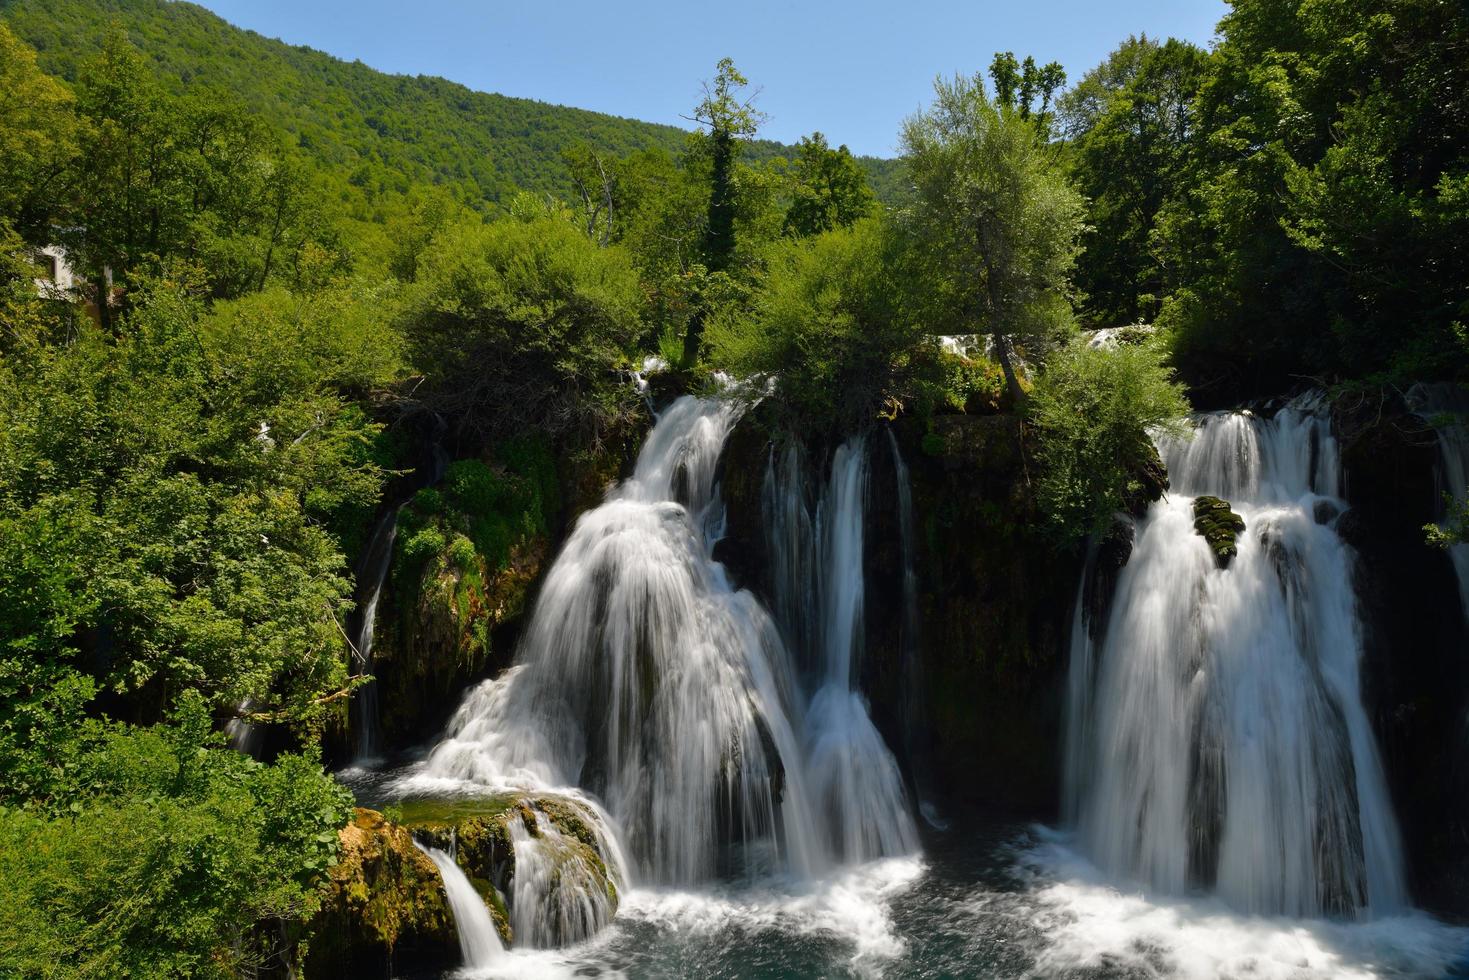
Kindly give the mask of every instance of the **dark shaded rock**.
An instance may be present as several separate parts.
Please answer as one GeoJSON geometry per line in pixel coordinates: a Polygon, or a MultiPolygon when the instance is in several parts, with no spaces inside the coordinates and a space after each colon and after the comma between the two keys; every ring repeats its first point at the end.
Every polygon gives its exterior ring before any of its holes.
{"type": "MultiPolygon", "coordinates": [[[[439,801],[418,800],[402,803],[398,817],[416,836],[450,853],[483,897],[504,943],[512,945],[514,938],[505,896],[513,894],[516,860],[512,834],[513,825],[552,850],[557,862],[546,899],[556,905],[560,888],[604,892],[606,917],[609,921],[619,905],[619,891],[589,814],[577,801],[552,795],[507,793],[483,799],[439,801]]],[[[586,935],[559,935],[551,938],[559,946],[585,940],[586,935]]]]}
{"type": "Polygon", "coordinates": [[[1105,636],[1117,583],[1134,547],[1135,525],[1131,519],[1119,517],[1098,540],[1094,557],[1087,571],[1084,587],[1085,621],[1088,632],[1093,641],[1100,643],[1105,636]]]}
{"type": "Polygon", "coordinates": [[[768,559],[762,508],[763,485],[771,448],[770,426],[773,422],[757,405],[736,423],[727,440],[719,462],[716,477],[726,509],[726,534],[715,546],[714,558],[727,568],[735,582],[762,593],[768,559]]]}
{"type": "Polygon", "coordinates": [[[1313,510],[1313,519],[1317,524],[1329,525],[1342,514],[1342,510],[1334,501],[1323,498],[1316,501],[1313,510]]]}
{"type": "Polygon", "coordinates": [[[1245,523],[1242,517],[1233,512],[1228,502],[1216,497],[1204,495],[1196,498],[1193,503],[1194,523],[1195,530],[1204,538],[1213,551],[1217,567],[1226,569],[1237,554],[1237,539],[1239,534],[1245,530],[1245,523]]]}
{"type": "Polygon", "coordinates": [[[1423,526],[1434,520],[1440,497],[1434,474],[1438,451],[1435,433],[1405,406],[1393,389],[1358,391],[1332,403],[1348,506],[1335,528],[1356,553],[1355,576],[1364,629],[1363,695],[1378,738],[1400,824],[1414,901],[1435,911],[1462,916],[1469,908],[1469,745],[1463,737],[1469,687],[1469,644],[1452,565],[1447,553],[1426,543],[1423,526]]]}
{"type": "Polygon", "coordinates": [[[1145,516],[1150,504],[1159,500],[1171,488],[1167,468],[1154,445],[1150,442],[1146,448],[1142,465],[1132,475],[1134,482],[1123,493],[1123,504],[1125,511],[1137,519],[1145,516]]]}

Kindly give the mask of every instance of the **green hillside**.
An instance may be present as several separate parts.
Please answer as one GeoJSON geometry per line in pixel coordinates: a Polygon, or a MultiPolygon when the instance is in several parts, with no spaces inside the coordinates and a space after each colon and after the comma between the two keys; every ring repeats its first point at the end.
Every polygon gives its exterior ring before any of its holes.
{"type": "MultiPolygon", "coordinates": [[[[236,27],[196,4],[157,0],[0,0],[0,14],[20,37],[37,49],[42,67],[71,81],[113,23],[121,24],[141,50],[180,88],[218,88],[235,95],[273,124],[293,135],[305,153],[347,173],[353,185],[402,192],[415,182],[447,185],[467,201],[497,201],[516,189],[569,194],[569,179],[561,150],[580,141],[620,156],[652,146],[677,151],[685,136],[681,129],[530,100],[478,92],[438,77],[391,75],[302,46],[293,46],[236,27]]],[[[879,198],[891,201],[899,191],[896,161],[862,158],[879,198]]],[[[752,157],[767,158],[789,152],[783,145],[762,140],[753,147],[752,157]]]]}

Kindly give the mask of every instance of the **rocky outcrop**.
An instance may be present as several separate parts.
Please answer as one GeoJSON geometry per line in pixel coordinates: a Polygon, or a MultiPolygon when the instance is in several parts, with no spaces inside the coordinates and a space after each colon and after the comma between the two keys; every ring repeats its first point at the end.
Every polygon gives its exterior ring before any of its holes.
{"type": "Polygon", "coordinates": [[[330,870],[322,906],[310,926],[306,960],[307,976],[325,978],[391,977],[396,965],[449,966],[458,962],[457,936],[439,873],[429,858],[415,847],[408,831],[374,811],[358,808],[353,821],[340,831],[342,850],[340,861],[330,870]]]}
{"type": "MultiPolygon", "coordinates": [[[[921,668],[921,731],[908,751],[914,771],[926,772],[941,806],[1001,810],[1047,818],[1059,809],[1061,701],[1067,634],[1080,566],[1079,555],[1054,552],[1034,531],[1040,525],[1029,483],[1023,432],[1019,420],[1012,415],[937,415],[928,433],[913,424],[897,426],[898,444],[910,471],[915,524],[915,552],[921,668]]],[[[901,709],[887,692],[902,690],[899,665],[902,581],[895,472],[884,446],[875,442],[870,493],[867,567],[869,614],[863,685],[892,744],[902,746],[901,709]]]]}
{"type": "Polygon", "coordinates": [[[453,462],[438,485],[420,488],[401,509],[393,559],[378,612],[374,670],[382,745],[407,746],[429,739],[442,728],[467,685],[510,664],[521,621],[533,600],[536,586],[554,554],[555,545],[578,514],[600,502],[608,487],[624,476],[635,458],[644,420],[639,415],[592,446],[550,447],[529,439],[498,446],[479,457],[453,462]]]}
{"type": "Polygon", "coordinates": [[[479,800],[408,801],[399,808],[398,818],[417,835],[450,853],[485,900],[506,945],[562,946],[585,940],[612,920],[620,898],[617,871],[607,843],[597,829],[595,815],[581,801],[556,795],[507,793],[479,800]],[[534,908],[517,908],[516,902],[533,902],[534,908]],[[517,882],[517,874],[535,879],[517,882]],[[535,935],[516,935],[523,930],[535,935]]]}
{"type": "Polygon", "coordinates": [[[1238,537],[1246,528],[1243,518],[1232,510],[1228,502],[1214,496],[1202,495],[1195,498],[1192,505],[1195,531],[1210,545],[1216,565],[1222,569],[1227,568],[1238,553],[1238,537]]]}

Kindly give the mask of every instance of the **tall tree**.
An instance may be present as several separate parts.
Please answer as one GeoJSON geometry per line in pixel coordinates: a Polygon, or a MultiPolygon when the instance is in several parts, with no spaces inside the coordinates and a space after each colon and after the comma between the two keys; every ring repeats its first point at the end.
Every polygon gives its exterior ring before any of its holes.
{"type": "Polygon", "coordinates": [[[1172,293],[1158,319],[1175,333],[1175,360],[1191,384],[1215,387],[1221,402],[1288,385],[1299,375],[1330,377],[1388,374],[1400,378],[1469,375],[1469,285],[1469,112],[1469,7],[1437,0],[1318,4],[1295,0],[1236,0],[1220,26],[1220,39],[1195,105],[1201,138],[1178,197],[1160,215],[1156,242],[1160,257],[1180,269],[1183,286],[1172,293]]]}
{"type": "MultiPolygon", "coordinates": [[[[709,193],[703,247],[704,265],[710,273],[728,272],[735,253],[735,225],[737,214],[736,166],[743,147],[755,134],[764,116],[753,106],[753,95],[741,95],[749,83],[727,56],[718,63],[715,79],[704,86],[704,97],[695,110],[694,120],[705,128],[703,148],[707,154],[709,170],[709,193]]],[[[697,313],[689,318],[684,342],[683,365],[690,368],[697,360],[706,316],[697,313]]]]}
{"type": "Polygon", "coordinates": [[[863,170],[845,145],[832,149],[821,132],[801,139],[792,169],[791,201],[785,216],[785,228],[788,233],[801,237],[850,225],[871,211],[875,199],[863,170]]]}
{"type": "Polygon", "coordinates": [[[0,176],[0,220],[9,219],[18,231],[36,240],[47,236],[46,225],[65,203],[64,182],[77,151],[77,128],[72,95],[65,86],[43,73],[37,66],[35,52],[16,38],[9,28],[0,22],[0,176]]]}
{"type": "Polygon", "coordinates": [[[1172,282],[1152,251],[1152,239],[1160,211],[1176,196],[1199,134],[1193,102],[1206,76],[1207,54],[1193,45],[1172,39],[1162,44],[1143,38],[1130,38],[1062,100],[1062,113],[1066,129],[1076,146],[1072,173],[1089,204],[1085,251],[1078,265],[1078,284],[1087,298],[1086,311],[1091,318],[1104,323],[1130,323],[1155,314],[1158,301],[1172,282]]]}
{"type": "Polygon", "coordinates": [[[1038,129],[1049,137],[1051,117],[1050,110],[1053,100],[1065,85],[1066,77],[1064,69],[1059,62],[1051,62],[1039,67],[1032,56],[1027,56],[1023,62],[1018,61],[1013,53],[1008,51],[995,54],[989,73],[995,86],[995,100],[998,105],[1014,111],[1023,119],[1033,119],[1038,129]]]}
{"type": "Polygon", "coordinates": [[[980,77],[936,81],[934,105],[906,121],[901,138],[905,157],[918,197],[907,217],[938,293],[942,316],[960,332],[989,332],[1013,399],[1019,401],[1022,395],[1012,362],[1012,343],[1022,343],[1037,354],[1071,325],[1069,277],[1079,248],[1083,201],[1059,170],[1057,162],[1040,139],[1034,125],[1014,106],[997,104],[988,97],[980,77]]]}

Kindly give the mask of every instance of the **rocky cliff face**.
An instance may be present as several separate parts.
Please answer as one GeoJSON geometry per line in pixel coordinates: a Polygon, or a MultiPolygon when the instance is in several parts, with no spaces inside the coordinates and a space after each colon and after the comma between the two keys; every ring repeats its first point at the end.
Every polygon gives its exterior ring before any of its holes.
{"type": "MultiPolygon", "coordinates": [[[[904,568],[896,471],[886,435],[878,431],[868,440],[871,463],[865,548],[866,632],[861,681],[876,723],[915,781],[919,794],[943,809],[994,809],[1044,818],[1055,814],[1059,804],[1061,678],[1065,668],[1066,633],[1081,563],[1077,556],[1057,555],[1039,544],[1029,530],[1037,523],[1026,478],[1020,425],[1013,416],[937,416],[931,432],[900,423],[894,433],[911,476],[918,624],[917,671],[904,664],[904,568]]],[[[739,583],[770,599],[760,497],[771,442],[759,412],[741,421],[726,447],[721,485],[728,512],[728,531],[716,554],[739,583]]],[[[808,447],[813,461],[830,457],[829,447],[808,447]]]]}
{"type": "Polygon", "coordinates": [[[1439,499],[1434,473],[1437,449],[1433,432],[1394,396],[1385,392],[1339,399],[1334,409],[1349,511],[1340,518],[1339,531],[1358,553],[1357,590],[1366,628],[1363,681],[1402,828],[1415,900],[1433,909],[1462,913],[1469,908],[1469,744],[1464,736],[1469,685],[1469,649],[1452,566],[1446,553],[1427,544],[1423,527],[1434,519],[1439,499]]]}
{"type": "Polygon", "coordinates": [[[639,420],[591,445],[547,446],[531,442],[511,443],[450,464],[438,485],[419,489],[401,509],[393,559],[379,607],[374,656],[382,745],[401,748],[428,740],[440,731],[468,685],[509,665],[524,614],[564,532],[580,513],[599,503],[607,488],[627,472],[635,458],[645,423],[639,420]]]}

